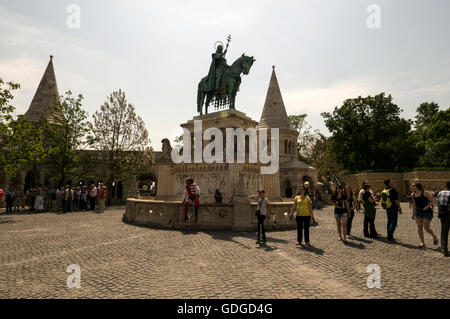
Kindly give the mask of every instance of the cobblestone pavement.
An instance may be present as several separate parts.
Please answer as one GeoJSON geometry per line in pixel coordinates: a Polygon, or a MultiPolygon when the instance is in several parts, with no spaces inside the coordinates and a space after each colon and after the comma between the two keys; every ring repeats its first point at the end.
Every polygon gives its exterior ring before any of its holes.
{"type": "MultiPolygon", "coordinates": [[[[362,214],[355,216],[353,229],[355,237],[347,246],[338,241],[331,206],[315,213],[320,225],[311,229],[311,249],[295,246],[296,230],[267,232],[268,242],[266,246],[255,245],[255,234],[250,232],[186,231],[153,229],[121,223],[123,208],[107,210],[103,215],[85,212],[62,215],[55,213],[25,214],[0,214],[0,298],[7,298],[450,298],[450,258],[445,258],[432,243],[432,237],[426,234],[427,249],[417,249],[418,237],[410,212],[405,206],[405,212],[400,218],[396,234],[399,244],[391,245],[382,240],[367,240],[362,235],[362,214]],[[81,268],[81,289],[68,289],[66,267],[71,264],[78,264],[81,268]],[[366,284],[368,264],[378,264],[381,269],[381,288],[369,289],[366,284]]],[[[376,224],[378,231],[385,235],[386,218],[384,211],[379,209],[376,224]]],[[[432,227],[439,237],[440,221],[434,217],[432,227]]]]}

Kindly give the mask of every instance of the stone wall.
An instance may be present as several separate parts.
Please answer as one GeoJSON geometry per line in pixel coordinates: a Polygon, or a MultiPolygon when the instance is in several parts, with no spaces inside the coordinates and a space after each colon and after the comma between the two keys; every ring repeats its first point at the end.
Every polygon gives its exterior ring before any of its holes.
{"type": "Polygon", "coordinates": [[[364,173],[348,175],[344,177],[345,183],[351,186],[355,190],[361,189],[362,183],[363,181],[367,181],[371,184],[373,192],[379,192],[384,189],[384,180],[391,179],[395,188],[398,190],[400,196],[400,200],[406,200],[406,195],[413,183],[418,181],[422,183],[427,190],[428,188],[440,190],[445,189],[445,183],[450,180],[450,171],[411,171],[413,172],[393,173],[386,172],[368,173],[364,173]]]}
{"type": "MultiPolygon", "coordinates": [[[[194,208],[190,208],[191,223],[188,226],[184,220],[184,215],[183,204],[179,201],[145,200],[147,199],[128,199],[124,216],[124,220],[132,224],[146,226],[180,229],[227,230],[250,231],[256,230],[257,224],[257,220],[255,216],[257,203],[210,203],[202,204],[199,209],[198,223],[194,223],[194,208]]],[[[292,228],[296,227],[295,221],[289,218],[288,213],[293,203],[291,202],[277,202],[272,204],[271,210],[272,215],[265,220],[266,230],[292,228]]]]}

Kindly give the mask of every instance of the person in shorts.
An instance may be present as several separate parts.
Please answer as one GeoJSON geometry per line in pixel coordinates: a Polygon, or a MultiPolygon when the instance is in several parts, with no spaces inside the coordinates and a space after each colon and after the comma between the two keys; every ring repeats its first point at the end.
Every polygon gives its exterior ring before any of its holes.
{"type": "Polygon", "coordinates": [[[418,234],[421,241],[418,246],[420,248],[426,248],[425,244],[424,235],[423,229],[430,234],[433,238],[433,244],[438,246],[438,238],[434,233],[430,226],[433,216],[433,212],[431,208],[431,204],[433,203],[433,199],[431,195],[426,191],[424,189],[422,184],[418,182],[412,184],[414,190],[412,198],[413,198],[412,207],[412,219],[416,220],[418,234]]]}
{"type": "Polygon", "coordinates": [[[336,223],[339,237],[338,240],[342,240],[346,245],[347,241],[347,224],[349,208],[348,204],[347,197],[344,192],[344,188],[340,185],[336,187],[335,192],[331,199],[333,204],[335,207],[334,212],[334,216],[336,220],[336,223]]]}

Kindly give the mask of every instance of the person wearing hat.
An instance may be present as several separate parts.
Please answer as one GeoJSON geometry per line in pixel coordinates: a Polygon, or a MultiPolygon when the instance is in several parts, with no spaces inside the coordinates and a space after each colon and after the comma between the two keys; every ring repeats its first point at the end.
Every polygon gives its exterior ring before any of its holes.
{"type": "Polygon", "coordinates": [[[271,212],[271,208],[269,200],[265,195],[265,193],[264,189],[259,189],[258,191],[258,195],[257,196],[253,195],[248,197],[253,198],[257,198],[258,200],[256,215],[256,216],[258,220],[258,235],[256,244],[260,244],[261,243],[265,244],[267,240],[266,239],[265,231],[264,226],[264,221],[268,212],[269,215],[271,212]],[[261,233],[262,235],[262,242],[261,239],[261,233]]]}

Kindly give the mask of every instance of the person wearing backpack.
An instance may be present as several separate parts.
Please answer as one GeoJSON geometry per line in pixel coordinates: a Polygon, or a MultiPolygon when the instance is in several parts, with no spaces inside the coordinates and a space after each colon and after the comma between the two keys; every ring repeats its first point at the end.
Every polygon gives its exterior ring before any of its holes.
{"type": "Polygon", "coordinates": [[[387,216],[387,240],[391,243],[395,243],[394,234],[395,230],[397,226],[398,219],[398,215],[403,213],[400,205],[398,191],[393,187],[391,179],[386,179],[384,183],[386,187],[381,193],[381,203],[382,207],[386,210],[387,216]]]}
{"type": "Polygon", "coordinates": [[[450,226],[450,212],[449,208],[450,190],[450,180],[446,184],[446,190],[439,192],[436,198],[436,202],[438,207],[438,216],[441,221],[441,250],[444,256],[447,257],[449,256],[448,251],[448,238],[450,226]]]}

